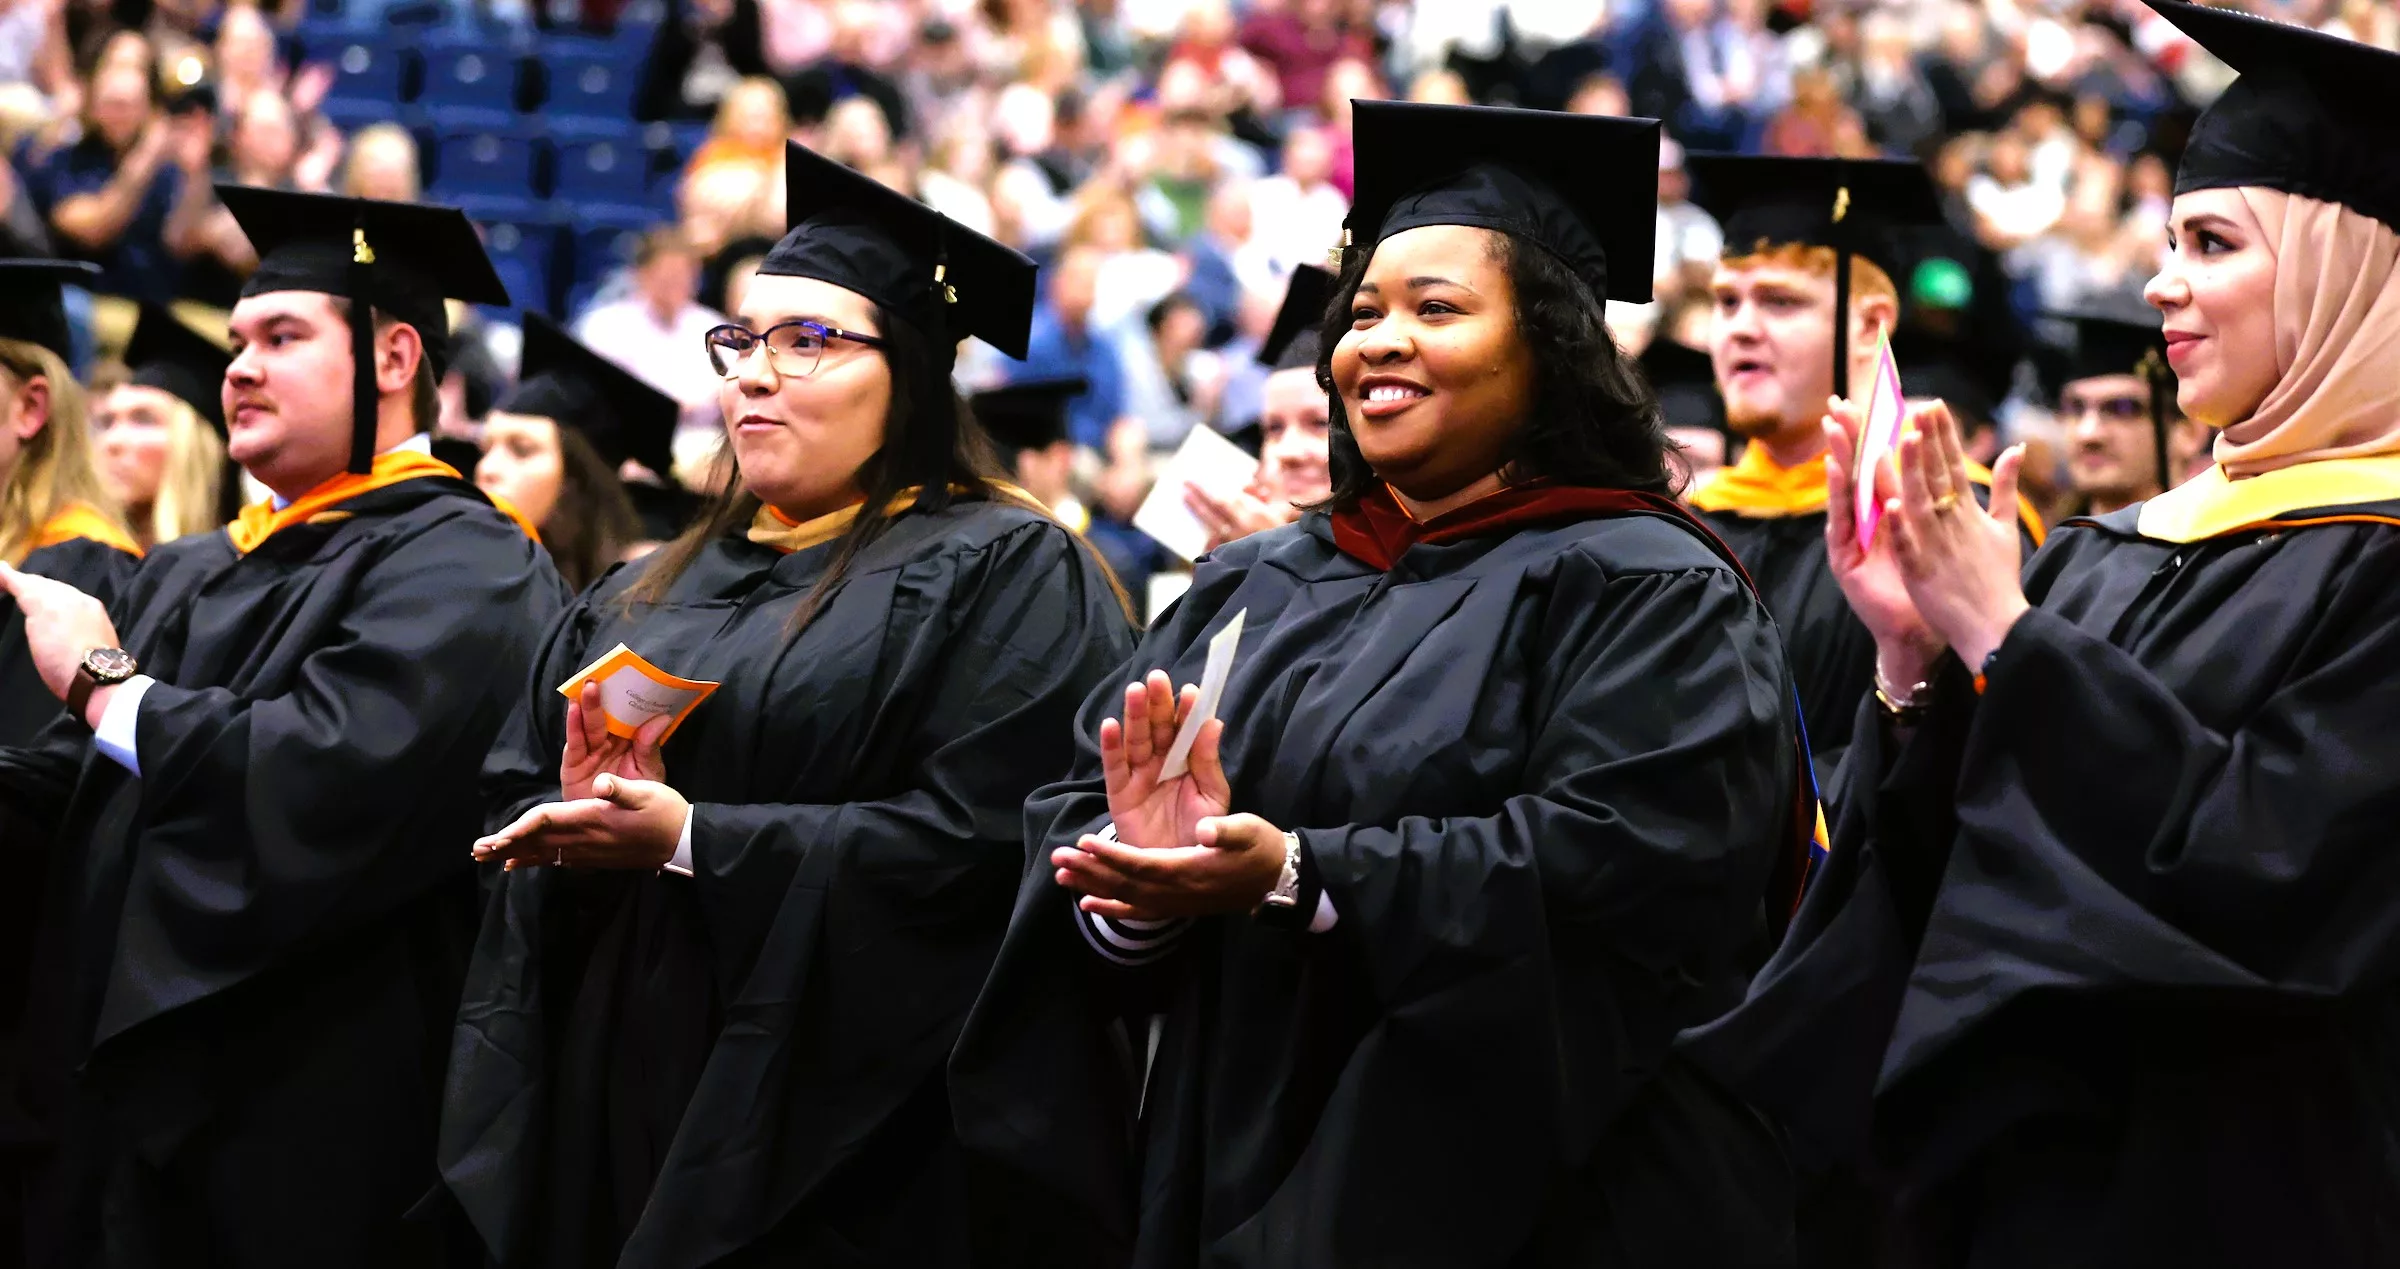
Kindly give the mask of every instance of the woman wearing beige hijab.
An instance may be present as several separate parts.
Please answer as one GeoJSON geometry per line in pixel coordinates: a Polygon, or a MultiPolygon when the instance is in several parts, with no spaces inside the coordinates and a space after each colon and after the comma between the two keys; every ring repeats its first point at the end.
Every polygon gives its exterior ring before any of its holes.
{"type": "MultiPolygon", "coordinates": [[[[2400,56],[2239,14],[2153,0],[2151,6],[2242,74],[2197,124],[2176,183],[2169,258],[2146,292],[2163,314],[2184,413],[2221,431],[2213,470],[2147,503],[2062,525],[2020,574],[2015,528],[1968,498],[1957,428],[1935,408],[1877,482],[1895,493],[1868,548],[1838,515],[1827,538],[1846,596],[1879,641],[1879,692],[1861,709],[1830,854],[1783,947],[1737,1012],[1687,1043],[1704,1064],[1788,1125],[1804,1176],[1802,1263],[1929,1266],[2400,1266],[2400,127],[2400,56]]],[[[1837,506],[1851,497],[1854,424],[1841,409],[1829,486],[1837,506]]],[[[2020,454],[1997,464],[1993,506],[2006,507],[2020,454]]]]}

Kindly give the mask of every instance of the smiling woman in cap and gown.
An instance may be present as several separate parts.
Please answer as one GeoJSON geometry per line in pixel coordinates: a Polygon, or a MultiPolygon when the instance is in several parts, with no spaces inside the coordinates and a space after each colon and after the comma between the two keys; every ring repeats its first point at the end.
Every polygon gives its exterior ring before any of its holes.
{"type": "Polygon", "coordinates": [[[1333,389],[1333,507],[1203,556],[1190,591],[1082,711],[1073,773],[1028,805],[1029,872],[1003,952],[951,1064],[958,1127],[982,1165],[985,1263],[1052,1266],[1774,1265],[1788,1255],[1790,1195],[1779,1149],[1761,1122],[1668,1051],[1675,1032],[1731,1006],[1793,896],[1806,845],[1792,687],[1769,615],[1721,547],[1667,496],[1666,443],[1655,403],[1601,325],[1604,298],[1647,299],[1657,122],[1360,101],[1354,230],[1318,364],[1333,389]],[[1240,623],[1230,675],[1180,774],[1166,760],[1212,647],[1240,623]]]}
{"type": "MultiPolygon", "coordinates": [[[[1861,707],[1829,862],[1747,1004],[1693,1041],[1694,1055],[1788,1125],[1797,1152],[1857,1168],[1888,1204],[1858,1262],[1921,1266],[2392,1266],[2400,1257],[2400,788],[2400,311],[2400,56],[2229,11],[2154,0],[2151,5],[2240,74],[2197,124],[2177,176],[2169,258],[2150,284],[2187,416],[2221,430],[2212,470],[2142,504],[2063,524],[2020,576],[2014,531],[1962,499],[1955,426],[1931,411],[1902,451],[1902,496],[1866,553],[1837,531],[1827,541],[1845,590],[1877,638],[1882,700],[1861,707]]],[[[1835,499],[1847,492],[1837,443],[1835,499]]]]}
{"type": "Polygon", "coordinates": [[[410,1263],[429,1249],[430,1231],[404,1217],[430,1191],[443,1045],[472,931],[478,769],[550,616],[564,598],[553,570],[523,529],[423,449],[448,331],[442,300],[506,300],[470,224],[457,210],[224,186],[219,192],[261,258],[230,318],[236,353],[225,377],[234,458],[275,493],[222,530],[159,544],[111,608],[45,579],[0,575],[27,610],[29,640],[46,683],[70,708],[29,747],[0,749],[0,800],[52,829],[72,868],[54,868],[47,905],[61,937],[35,1006],[43,1046],[27,1063],[64,1106],[48,1245],[35,1262],[108,1266],[410,1263]]]}
{"type": "Polygon", "coordinates": [[[1031,261],[858,174],[793,145],[787,155],[789,230],[746,290],[736,323],[709,332],[730,446],[742,476],[681,539],[607,575],[561,618],[484,773],[497,829],[481,852],[510,866],[495,879],[456,1032],[440,1156],[444,1176],[492,1260],[505,1267],[967,1264],[965,1161],[954,1140],[942,1066],[998,943],[1022,869],[1023,799],[1071,762],[1073,712],[1132,644],[1122,598],[1090,549],[1021,490],[1000,481],[949,380],[955,343],[969,335],[1022,354],[1034,296],[1031,261]],[[672,675],[721,684],[662,744],[657,723],[621,740],[604,729],[597,688],[565,701],[558,685],[620,643],[672,675]]]}

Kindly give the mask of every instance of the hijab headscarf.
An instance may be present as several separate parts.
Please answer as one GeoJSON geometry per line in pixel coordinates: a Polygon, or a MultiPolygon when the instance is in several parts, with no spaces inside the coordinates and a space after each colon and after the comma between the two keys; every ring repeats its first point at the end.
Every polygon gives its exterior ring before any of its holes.
{"type": "Polygon", "coordinates": [[[2237,188],[2275,256],[2273,306],[2278,380],[2249,418],[2224,428],[2213,453],[2227,476],[2237,480],[2317,460],[2400,453],[2400,231],[2340,204],[2257,187],[2237,188]]]}

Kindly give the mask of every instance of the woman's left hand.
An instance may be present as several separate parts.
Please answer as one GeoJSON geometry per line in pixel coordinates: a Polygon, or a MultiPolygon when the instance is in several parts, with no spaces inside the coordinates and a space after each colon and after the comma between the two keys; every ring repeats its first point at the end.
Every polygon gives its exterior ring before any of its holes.
{"type": "Polygon", "coordinates": [[[1901,439],[1898,455],[1900,496],[1888,502],[1884,526],[1890,531],[1905,584],[1923,620],[1946,639],[1971,671],[1981,666],[2029,606],[2022,589],[2016,487],[2025,449],[2015,445],[1995,462],[1989,508],[1976,504],[1958,427],[1945,406],[1934,401],[1911,410],[1912,431],[1901,439]]]}
{"type": "Polygon", "coordinates": [[[1059,885],[1083,893],[1079,908],[1123,920],[1155,920],[1253,911],[1265,899],[1281,876],[1286,854],[1283,830],[1254,815],[1238,814],[1199,820],[1196,847],[1144,848],[1085,834],[1073,847],[1060,847],[1050,856],[1059,885]]]}
{"type": "Polygon", "coordinates": [[[478,862],[502,861],[507,869],[536,865],[655,870],[672,861],[691,807],[686,799],[667,784],[602,773],[592,781],[593,797],[536,806],[499,832],[476,841],[473,855],[478,862]]]}

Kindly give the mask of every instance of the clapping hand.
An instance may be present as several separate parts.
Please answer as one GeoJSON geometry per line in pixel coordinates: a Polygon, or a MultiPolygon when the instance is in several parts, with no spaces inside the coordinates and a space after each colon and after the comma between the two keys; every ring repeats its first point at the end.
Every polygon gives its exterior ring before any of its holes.
{"type": "Polygon", "coordinates": [[[2004,452],[1994,465],[1989,508],[1977,505],[1969,478],[1961,432],[1945,405],[1935,401],[1911,410],[1911,428],[1898,449],[1899,496],[1890,501],[1883,524],[1910,598],[1925,622],[1972,668],[1981,666],[2029,606],[2022,588],[2016,488],[2025,453],[2021,444],[2004,452]]]}
{"type": "Polygon", "coordinates": [[[1119,918],[1148,920],[1251,910],[1267,894],[1280,875],[1284,857],[1282,831],[1254,815],[1228,815],[1230,791],[1220,759],[1223,720],[1212,719],[1201,725],[1189,754],[1189,771],[1171,779],[1161,777],[1165,756],[1197,700],[1198,688],[1187,685],[1178,695],[1164,671],[1156,671],[1126,689],[1123,720],[1103,720],[1098,739],[1115,841],[1089,834],[1051,854],[1057,883],[1082,894],[1081,909],[1119,918]]]}
{"type": "MultiPolygon", "coordinates": [[[[1925,679],[1933,662],[1946,650],[1946,641],[1922,618],[1908,589],[1895,550],[1891,516],[1884,518],[1870,548],[1859,541],[1855,515],[1858,439],[1865,425],[1862,408],[1837,396],[1830,399],[1823,425],[1828,445],[1825,541],[1829,564],[1839,586],[1855,614],[1876,639],[1879,671],[1889,683],[1904,686],[1925,679]]],[[[1876,488],[1884,493],[1896,489],[1899,483],[1891,457],[1878,461],[1876,488]]]]}

